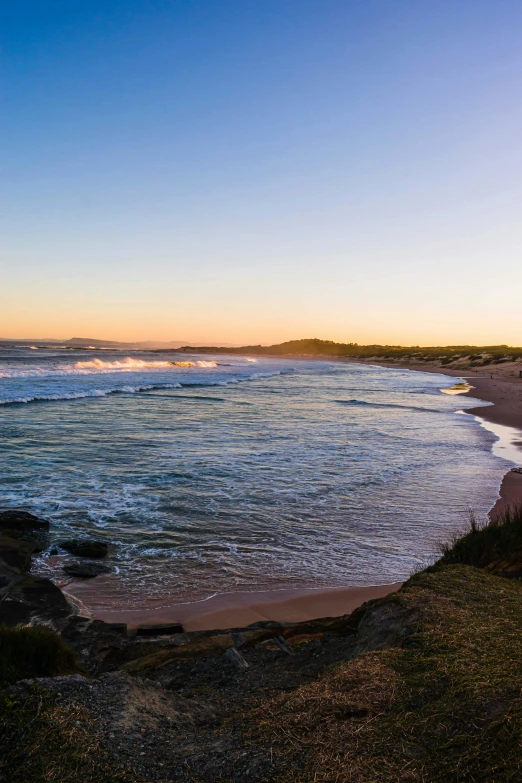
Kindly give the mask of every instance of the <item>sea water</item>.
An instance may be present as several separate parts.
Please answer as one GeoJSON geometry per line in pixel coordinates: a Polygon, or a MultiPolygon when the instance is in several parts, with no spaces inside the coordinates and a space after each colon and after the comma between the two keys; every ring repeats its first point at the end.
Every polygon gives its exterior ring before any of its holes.
{"type": "MultiPolygon", "coordinates": [[[[376,584],[400,581],[436,557],[440,542],[465,526],[470,508],[483,519],[497,497],[501,479],[511,463],[491,453],[495,437],[470,416],[458,415],[458,411],[481,404],[476,400],[441,393],[456,380],[442,375],[350,363],[247,357],[13,347],[0,349],[0,416],[1,470],[0,507],[26,509],[51,521],[51,544],[70,537],[92,537],[110,542],[111,577],[98,577],[89,608],[153,606],[202,599],[220,592],[376,584]]],[[[35,569],[63,584],[64,551],[49,549],[39,557],[35,569]]]]}

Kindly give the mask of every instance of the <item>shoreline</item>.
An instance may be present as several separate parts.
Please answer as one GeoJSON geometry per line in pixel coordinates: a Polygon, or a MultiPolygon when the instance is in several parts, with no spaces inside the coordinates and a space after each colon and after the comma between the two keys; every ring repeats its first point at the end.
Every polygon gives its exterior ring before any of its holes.
{"type": "Polygon", "coordinates": [[[385,596],[400,589],[402,582],[377,586],[322,588],[290,588],[282,590],[223,593],[201,601],[179,604],[153,609],[113,610],[100,610],[94,614],[95,618],[110,623],[126,623],[129,630],[141,626],[167,625],[181,623],[185,631],[192,632],[246,627],[255,623],[269,621],[281,623],[303,622],[330,617],[337,617],[350,614],[365,602],[385,596]]]}
{"type": "MultiPolygon", "coordinates": [[[[326,588],[291,588],[282,590],[223,593],[202,601],[172,605],[155,609],[101,610],[92,613],[93,618],[107,622],[126,623],[130,630],[142,625],[152,626],[181,623],[186,631],[203,631],[245,627],[260,621],[289,622],[300,622],[349,614],[366,602],[389,594],[399,589],[402,583],[360,587],[356,586],[326,588]]],[[[342,358],[316,357],[320,361],[335,361],[374,365],[417,372],[427,372],[469,380],[472,388],[461,394],[491,403],[463,411],[490,423],[510,428],[520,434],[520,440],[514,440],[513,444],[520,453],[520,461],[522,465],[522,380],[497,372],[474,371],[469,368],[451,369],[441,366],[371,361],[365,362],[342,358]]],[[[508,469],[499,488],[499,497],[488,513],[494,516],[513,503],[522,500],[522,475],[508,469]]],[[[276,358],[298,358],[307,360],[311,357],[283,357],[276,358]]],[[[74,597],[74,586],[71,592],[74,597]]]]}

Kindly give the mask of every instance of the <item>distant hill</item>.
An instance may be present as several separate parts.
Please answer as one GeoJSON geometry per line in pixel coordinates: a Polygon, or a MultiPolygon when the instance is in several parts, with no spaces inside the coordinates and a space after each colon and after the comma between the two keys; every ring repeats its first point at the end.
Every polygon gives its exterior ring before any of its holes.
{"type": "Polygon", "coordinates": [[[465,358],[470,361],[482,361],[487,358],[493,361],[505,361],[522,357],[522,347],[511,347],[506,345],[490,346],[437,346],[433,347],[381,345],[360,345],[356,343],[342,343],[314,338],[289,341],[269,346],[257,345],[250,345],[225,349],[219,346],[183,346],[181,352],[228,353],[278,356],[321,356],[386,359],[409,359],[421,361],[439,360],[443,363],[465,358]]]}
{"type": "MultiPolygon", "coordinates": [[[[153,349],[174,350],[187,345],[188,340],[162,341],[153,341],[155,340],[132,342],[121,342],[88,338],[80,338],[74,337],[69,340],[65,340],[63,344],[70,345],[104,347],[125,348],[130,350],[135,349],[141,349],[146,350],[153,349]]],[[[236,347],[238,344],[223,343],[219,343],[219,348],[228,347],[236,347]]]]}

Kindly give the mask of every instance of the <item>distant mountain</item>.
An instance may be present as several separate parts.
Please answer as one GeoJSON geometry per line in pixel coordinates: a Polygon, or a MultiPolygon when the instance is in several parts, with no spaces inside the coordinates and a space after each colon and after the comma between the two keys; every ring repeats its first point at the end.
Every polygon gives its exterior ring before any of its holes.
{"type": "Polygon", "coordinates": [[[91,338],[81,338],[73,337],[73,338],[63,341],[63,344],[71,345],[90,346],[90,345],[99,347],[104,346],[102,347],[112,346],[116,347],[122,345],[128,345],[127,343],[123,343],[115,341],[102,340],[91,338]]]}
{"type": "MultiPolygon", "coordinates": [[[[132,342],[121,342],[88,338],[80,338],[74,337],[69,340],[64,341],[63,344],[70,345],[103,347],[108,347],[128,349],[143,349],[141,350],[155,349],[174,350],[191,344],[189,340],[164,341],[153,341],[155,340],[132,342]]],[[[223,343],[218,343],[218,347],[230,347],[237,346],[237,344],[223,343]]],[[[199,343],[196,342],[196,347],[199,343]]]]}

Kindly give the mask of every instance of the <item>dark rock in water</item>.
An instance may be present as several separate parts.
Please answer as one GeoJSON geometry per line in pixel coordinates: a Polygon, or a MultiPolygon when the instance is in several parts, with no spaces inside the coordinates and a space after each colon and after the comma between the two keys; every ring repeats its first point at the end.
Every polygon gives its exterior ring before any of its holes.
{"type": "Polygon", "coordinates": [[[59,546],[72,554],[80,557],[84,557],[98,559],[106,557],[108,551],[108,547],[107,543],[100,541],[84,539],[72,539],[59,542],[59,546]]]}
{"type": "Polygon", "coordinates": [[[111,573],[112,569],[108,566],[99,563],[81,562],[73,562],[69,563],[66,563],[63,567],[64,572],[68,575],[73,577],[88,578],[93,578],[101,574],[111,573]]]}
{"type": "Polygon", "coordinates": [[[14,509],[8,510],[0,511],[0,530],[17,530],[23,532],[35,530],[49,530],[49,522],[41,519],[28,512],[14,509]]]}
{"type": "Polygon", "coordinates": [[[35,547],[33,543],[26,541],[13,539],[0,534],[0,568],[4,568],[16,574],[20,574],[28,572],[31,566],[31,554],[35,551],[35,547]]]}
{"type": "Polygon", "coordinates": [[[56,621],[70,616],[73,611],[65,596],[57,586],[47,579],[31,575],[8,576],[5,569],[0,575],[0,622],[12,626],[20,624],[42,624],[56,621]]]}

